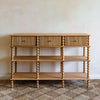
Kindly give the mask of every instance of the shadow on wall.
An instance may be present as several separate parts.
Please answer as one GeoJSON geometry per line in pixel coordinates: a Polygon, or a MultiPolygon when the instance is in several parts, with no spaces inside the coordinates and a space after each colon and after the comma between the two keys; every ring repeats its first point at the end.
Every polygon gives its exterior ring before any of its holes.
{"type": "Polygon", "coordinates": [[[0,36],[0,76],[3,80],[3,77],[5,77],[9,76],[10,72],[10,36],[8,35],[4,36],[0,36]]]}

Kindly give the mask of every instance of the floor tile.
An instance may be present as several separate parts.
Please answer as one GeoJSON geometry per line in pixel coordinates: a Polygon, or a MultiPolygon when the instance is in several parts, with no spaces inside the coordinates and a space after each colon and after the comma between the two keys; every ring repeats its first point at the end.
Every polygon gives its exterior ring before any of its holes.
{"type": "Polygon", "coordinates": [[[80,95],[76,97],[72,100],[89,100],[91,99],[87,96],[83,95],[80,95]]]}
{"type": "Polygon", "coordinates": [[[56,92],[52,91],[48,92],[47,95],[54,97],[52,98],[59,96],[60,94],[56,92]]]}
{"type": "Polygon", "coordinates": [[[23,95],[19,97],[13,100],[32,100],[32,99],[25,95],[23,95]]]}
{"type": "Polygon", "coordinates": [[[72,100],[72,98],[65,95],[60,95],[62,96],[59,96],[51,100],[72,100]]]}
{"type": "Polygon", "coordinates": [[[61,81],[40,81],[40,88],[36,88],[36,81],[32,82],[34,81],[18,81],[14,82],[14,88],[10,88],[11,84],[10,83],[12,82],[8,81],[1,81],[0,79],[0,100],[100,100],[100,80],[91,80],[90,83],[90,87],[91,88],[87,89],[87,83],[82,81],[72,80],[74,81],[65,81],[65,86],[63,89],[61,86],[61,81]]]}
{"type": "Polygon", "coordinates": [[[46,94],[44,94],[40,96],[36,98],[34,99],[36,100],[50,100],[52,97],[46,94]]]}

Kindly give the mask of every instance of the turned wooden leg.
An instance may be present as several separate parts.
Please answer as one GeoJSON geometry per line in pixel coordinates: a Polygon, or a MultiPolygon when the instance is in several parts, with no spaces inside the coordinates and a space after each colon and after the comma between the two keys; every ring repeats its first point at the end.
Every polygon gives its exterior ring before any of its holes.
{"type": "Polygon", "coordinates": [[[62,80],[62,88],[64,88],[64,80],[62,80]]]}
{"type": "Polygon", "coordinates": [[[38,61],[36,65],[37,67],[37,88],[39,88],[39,63],[38,61]]]}
{"type": "MultiPolygon", "coordinates": [[[[87,88],[89,88],[89,47],[87,47],[87,61],[88,59],[87,64],[87,88]]],[[[88,42],[89,44],[89,40],[88,38],[88,42]]]]}
{"type": "Polygon", "coordinates": [[[64,88],[64,79],[63,81],[64,77],[64,62],[61,62],[61,68],[62,80],[62,88],[64,88]]]}
{"type": "Polygon", "coordinates": [[[87,88],[89,88],[89,60],[87,63],[87,88]]]}
{"type": "Polygon", "coordinates": [[[11,88],[13,88],[13,80],[11,80],[11,88]]]}
{"type": "Polygon", "coordinates": [[[87,88],[89,88],[89,82],[91,81],[87,80],[87,88]]]}
{"type": "Polygon", "coordinates": [[[17,62],[15,62],[15,73],[17,73],[17,62]]]}
{"type": "Polygon", "coordinates": [[[39,88],[39,80],[37,80],[37,88],[39,88]]]}
{"type": "MultiPolygon", "coordinates": [[[[11,62],[11,79],[13,78],[13,62],[11,62]]],[[[12,89],[13,87],[13,80],[11,80],[11,87],[12,89]]]]}

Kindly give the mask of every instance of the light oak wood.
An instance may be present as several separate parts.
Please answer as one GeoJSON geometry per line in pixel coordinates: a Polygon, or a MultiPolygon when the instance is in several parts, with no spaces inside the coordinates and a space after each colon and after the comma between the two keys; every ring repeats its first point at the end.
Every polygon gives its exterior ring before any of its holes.
{"type": "Polygon", "coordinates": [[[90,62],[89,57],[89,36],[91,35],[83,33],[82,34],[78,33],[48,33],[50,34],[42,33],[35,33],[31,34],[29,33],[27,34],[15,34],[11,35],[11,86],[13,89],[13,81],[16,80],[36,80],[37,84],[37,88],[39,88],[39,80],[61,80],[62,82],[62,86],[64,89],[64,80],[87,80],[87,86],[89,89],[89,60],[90,62]],[[60,72],[40,72],[40,63],[43,62],[60,62],[61,66],[60,68],[60,72]],[[73,62],[74,61],[82,61],[83,63],[83,72],[64,72],[64,62],[69,62],[69,61],[73,62]],[[18,72],[17,69],[17,62],[36,62],[36,72],[18,72]],[[40,56],[40,50],[43,46],[44,49],[46,47],[50,48],[54,48],[59,47],[61,51],[61,52],[60,56],[40,56]],[[64,56],[64,48],[66,47],[82,47],[83,49],[83,56],[64,56]],[[17,49],[18,47],[22,47],[23,48],[27,47],[31,48],[35,47],[36,49],[36,56],[30,55],[32,56],[17,56],[17,49]],[[85,71],[85,63],[87,60],[87,74],[85,71]],[[15,61],[15,72],[13,72],[13,65],[15,61]],[[85,48],[87,48],[87,56],[85,56],[85,48]],[[14,54],[14,49],[15,51],[15,57],[14,54]]]}
{"type": "MultiPolygon", "coordinates": [[[[36,74],[37,84],[37,88],[39,88],[39,65],[40,65],[38,61],[39,61],[40,52],[40,48],[38,47],[37,47],[36,51],[37,49],[36,53],[37,51],[37,56],[36,69],[36,74]]],[[[37,35],[37,46],[39,46],[40,42],[39,44],[39,37],[37,35]]]]}
{"type": "Polygon", "coordinates": [[[64,59],[64,61],[87,61],[87,57],[83,56],[65,56],[64,59]]]}
{"type": "Polygon", "coordinates": [[[18,36],[91,36],[89,34],[83,33],[14,33],[16,34],[14,34],[10,35],[15,37],[18,36]]]}
{"type": "MultiPolygon", "coordinates": [[[[83,73],[85,73],[85,61],[83,61],[83,73]]],[[[85,47],[83,47],[83,55],[85,58],[85,47]]]]}
{"type": "MultiPolygon", "coordinates": [[[[61,74],[60,72],[40,72],[39,75],[40,73],[38,81],[39,80],[87,80],[87,73],[79,72],[64,72],[64,79],[62,79],[61,74]]],[[[37,80],[36,75],[36,73],[35,72],[31,73],[33,72],[16,72],[18,73],[14,73],[12,79],[10,80],[37,80]]]]}
{"type": "Polygon", "coordinates": [[[74,36],[68,37],[70,36],[66,36],[65,39],[65,46],[87,46],[88,44],[88,37],[86,36],[79,36],[81,37],[74,36]]]}
{"type": "MultiPolygon", "coordinates": [[[[17,72],[17,62],[15,62],[15,72],[17,72]]],[[[17,56],[17,47],[15,47],[15,56],[17,56]]]]}
{"type": "Polygon", "coordinates": [[[64,79],[63,81],[64,77],[64,45],[65,37],[63,35],[62,39],[61,44],[63,47],[61,47],[61,58],[62,56],[61,68],[62,80],[62,88],[64,88],[64,79]]]}
{"type": "Polygon", "coordinates": [[[35,37],[27,37],[23,36],[25,37],[19,36],[21,37],[17,36],[19,37],[13,37],[13,42],[14,40],[13,45],[14,46],[35,46],[36,45],[36,41],[35,37]]]}
{"type": "Polygon", "coordinates": [[[18,61],[23,62],[21,61],[25,62],[27,61],[28,62],[34,62],[35,61],[36,63],[36,56],[16,56],[14,57],[13,57],[12,61],[15,61],[20,62],[18,61]]]}
{"type": "MultiPolygon", "coordinates": [[[[13,78],[13,62],[11,61],[11,79],[13,78]]],[[[11,59],[12,61],[13,57],[13,48],[11,47],[11,59]]],[[[14,45],[13,44],[13,40],[11,36],[11,46],[14,45]]],[[[12,89],[13,87],[13,80],[11,80],[11,87],[12,89]]]]}
{"type": "MultiPolygon", "coordinates": [[[[87,65],[87,80],[88,78],[87,83],[87,88],[89,88],[89,47],[87,47],[87,60],[88,58],[87,65]]],[[[88,46],[89,44],[89,36],[88,38],[88,46]]]]}
{"type": "Polygon", "coordinates": [[[18,73],[14,73],[12,79],[10,80],[37,80],[36,77],[36,72],[16,72],[18,73]]]}
{"type": "Polygon", "coordinates": [[[83,56],[64,56],[64,60],[63,60],[61,56],[39,56],[39,58],[38,60],[36,56],[16,56],[14,57],[13,57],[12,61],[15,61],[20,62],[18,61],[23,62],[35,62],[33,61],[37,62],[35,61],[46,62],[47,62],[51,61],[49,62],[53,61],[51,62],[55,61],[53,62],[57,61],[87,61],[88,60],[87,57],[83,56]]]}
{"type": "Polygon", "coordinates": [[[56,36],[55,37],[53,36],[43,36],[45,37],[41,36],[40,39],[40,48],[42,46],[43,47],[51,46],[50,47],[54,46],[52,47],[57,46],[61,46],[61,37],[59,36],[60,37],[56,36]]]}
{"type": "MultiPolygon", "coordinates": [[[[13,77],[13,62],[11,62],[11,80],[13,77]]],[[[13,88],[13,79],[11,82],[11,88],[13,88]]]]}

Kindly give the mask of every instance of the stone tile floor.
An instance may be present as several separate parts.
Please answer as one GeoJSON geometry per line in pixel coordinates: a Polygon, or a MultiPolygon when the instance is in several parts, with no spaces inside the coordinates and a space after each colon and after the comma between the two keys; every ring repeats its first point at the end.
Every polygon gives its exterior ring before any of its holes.
{"type": "Polygon", "coordinates": [[[61,81],[40,81],[40,87],[38,90],[36,87],[36,81],[14,81],[14,88],[11,88],[10,85],[10,81],[3,81],[5,80],[1,81],[0,79],[0,100],[100,100],[100,80],[91,80],[90,83],[90,87],[91,88],[87,89],[87,85],[86,81],[65,81],[65,87],[63,88],[61,88],[62,84],[61,86],[61,81]]]}

